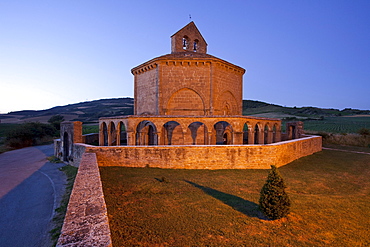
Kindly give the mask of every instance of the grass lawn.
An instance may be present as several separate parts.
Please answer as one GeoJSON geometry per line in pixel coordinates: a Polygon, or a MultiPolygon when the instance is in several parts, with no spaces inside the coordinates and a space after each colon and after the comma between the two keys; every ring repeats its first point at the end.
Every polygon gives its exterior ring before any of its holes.
{"type": "Polygon", "coordinates": [[[369,246],[370,212],[370,155],[327,150],[299,159],[279,169],[288,187],[287,191],[292,201],[292,212],[287,218],[274,221],[265,220],[258,209],[259,192],[267,178],[268,170],[179,170],[143,168],[101,167],[100,168],[114,246],[369,246]]]}

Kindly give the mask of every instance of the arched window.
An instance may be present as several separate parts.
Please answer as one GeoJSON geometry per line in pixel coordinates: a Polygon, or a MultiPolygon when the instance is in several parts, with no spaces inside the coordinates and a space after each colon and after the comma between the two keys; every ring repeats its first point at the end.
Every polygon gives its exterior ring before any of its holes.
{"type": "Polygon", "coordinates": [[[196,40],[195,40],[193,44],[193,51],[196,52],[197,52],[198,48],[198,42],[200,41],[196,40]]]}
{"type": "Polygon", "coordinates": [[[183,45],[183,48],[185,51],[188,47],[188,37],[186,36],[183,37],[183,43],[182,41],[183,45]]]}

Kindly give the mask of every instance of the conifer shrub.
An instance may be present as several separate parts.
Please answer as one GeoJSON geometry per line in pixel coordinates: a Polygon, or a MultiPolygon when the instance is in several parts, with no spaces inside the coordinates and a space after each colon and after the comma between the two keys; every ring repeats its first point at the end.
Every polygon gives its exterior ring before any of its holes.
{"type": "Polygon", "coordinates": [[[272,165],[266,181],[260,192],[259,206],[264,215],[270,219],[273,220],[279,219],[285,217],[289,214],[290,210],[291,203],[289,198],[285,191],[286,186],[276,166],[272,165]]]}

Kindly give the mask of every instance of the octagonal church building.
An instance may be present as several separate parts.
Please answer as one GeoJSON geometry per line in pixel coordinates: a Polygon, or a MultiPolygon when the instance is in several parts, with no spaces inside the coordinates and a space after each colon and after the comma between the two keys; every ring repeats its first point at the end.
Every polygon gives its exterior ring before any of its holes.
{"type": "MultiPolygon", "coordinates": [[[[207,54],[207,43],[193,21],[171,36],[171,54],[154,58],[130,70],[134,76],[134,116],[129,116],[121,119],[111,118],[100,119],[101,131],[100,145],[121,145],[125,142],[129,145],[203,145],[226,144],[267,144],[281,141],[281,121],[277,119],[251,118],[242,116],[242,93],[244,69],[229,62],[207,54]],[[122,134],[122,128],[128,131],[122,134]]],[[[295,129],[292,134],[298,137],[301,133],[299,129],[295,129]]]]}
{"type": "MultiPolygon", "coordinates": [[[[286,133],[282,133],[281,119],[277,119],[246,116],[242,116],[243,96],[243,77],[245,69],[217,57],[207,54],[207,43],[193,21],[171,36],[171,53],[154,58],[130,70],[134,76],[134,115],[99,118],[99,146],[82,145],[85,151],[96,153],[99,165],[146,166],[169,168],[229,169],[236,168],[268,168],[272,165],[280,166],[299,158],[321,150],[321,137],[304,135],[302,122],[292,122],[287,124],[286,133]]],[[[74,147],[60,149],[73,157],[74,147]]],[[[61,146],[69,136],[61,133],[61,146]]]]}

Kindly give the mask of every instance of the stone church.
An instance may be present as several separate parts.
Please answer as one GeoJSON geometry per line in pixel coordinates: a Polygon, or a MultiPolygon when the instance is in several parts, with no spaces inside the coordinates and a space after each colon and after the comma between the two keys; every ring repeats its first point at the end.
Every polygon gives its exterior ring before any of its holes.
{"type": "MultiPolygon", "coordinates": [[[[287,123],[286,133],[282,133],[281,119],[277,119],[246,116],[242,116],[243,95],[243,76],[246,70],[220,58],[207,54],[207,43],[193,21],[171,36],[171,53],[154,58],[130,70],[134,76],[134,116],[114,116],[99,119],[99,147],[81,144],[79,148],[96,153],[100,165],[144,166],[149,165],[156,167],[177,168],[205,168],[209,169],[230,168],[269,168],[271,164],[280,166],[298,158],[321,150],[321,138],[304,135],[302,122],[287,123]]],[[[76,147],[71,145],[73,133],[68,131],[63,132],[62,125],[61,138],[61,145],[70,147],[59,148],[64,152],[63,157],[74,156],[76,147]]]]}

